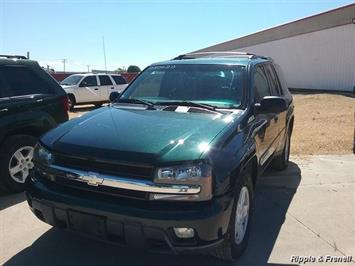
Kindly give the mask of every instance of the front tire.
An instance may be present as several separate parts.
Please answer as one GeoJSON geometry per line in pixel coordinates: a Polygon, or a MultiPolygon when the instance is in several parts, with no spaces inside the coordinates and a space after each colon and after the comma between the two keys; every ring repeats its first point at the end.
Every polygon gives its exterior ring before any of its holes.
{"type": "Polygon", "coordinates": [[[70,112],[71,110],[71,113],[74,109],[74,107],[76,103],[75,97],[72,95],[68,95],[68,108],[70,112]]]}
{"type": "Polygon", "coordinates": [[[228,230],[225,236],[225,238],[221,245],[215,249],[212,253],[217,258],[228,261],[234,261],[242,255],[247,246],[248,241],[250,232],[250,227],[252,215],[253,205],[253,185],[251,175],[249,172],[242,175],[240,182],[237,183],[235,190],[235,195],[233,207],[229,224],[228,230]]]}
{"type": "Polygon", "coordinates": [[[9,192],[20,192],[24,190],[27,185],[29,180],[30,172],[33,167],[32,157],[33,159],[33,149],[37,141],[37,138],[27,135],[17,135],[9,137],[5,140],[3,145],[0,149],[0,184],[3,189],[9,192]]]}

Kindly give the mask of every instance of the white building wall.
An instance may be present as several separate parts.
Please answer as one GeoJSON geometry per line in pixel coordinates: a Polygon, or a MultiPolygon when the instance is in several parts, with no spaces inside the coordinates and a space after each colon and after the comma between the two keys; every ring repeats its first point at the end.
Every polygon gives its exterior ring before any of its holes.
{"type": "Polygon", "coordinates": [[[242,48],[235,50],[250,52],[261,55],[270,56],[281,66],[285,74],[289,87],[294,88],[353,91],[355,84],[355,24],[349,24],[328,29],[300,35],[270,42],[242,48]]]}

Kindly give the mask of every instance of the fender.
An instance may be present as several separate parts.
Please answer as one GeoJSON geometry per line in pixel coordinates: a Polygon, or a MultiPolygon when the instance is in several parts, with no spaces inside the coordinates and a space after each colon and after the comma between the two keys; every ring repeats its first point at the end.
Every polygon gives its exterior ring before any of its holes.
{"type": "Polygon", "coordinates": [[[57,122],[48,114],[42,111],[29,111],[27,112],[23,112],[19,117],[18,113],[7,115],[0,120],[0,144],[4,141],[6,137],[17,134],[26,134],[31,135],[37,137],[41,136],[43,133],[57,126],[57,122]]]}

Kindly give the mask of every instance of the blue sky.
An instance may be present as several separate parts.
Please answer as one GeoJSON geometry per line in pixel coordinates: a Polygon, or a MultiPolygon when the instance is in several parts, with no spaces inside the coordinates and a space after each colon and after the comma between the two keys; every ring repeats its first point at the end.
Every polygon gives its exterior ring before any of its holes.
{"type": "Polygon", "coordinates": [[[207,0],[203,1],[191,0],[176,0],[172,1],[154,0],[145,0],[90,1],[76,0],[36,1],[0,0],[0,54],[25,54],[30,51],[32,59],[38,60],[42,65],[48,64],[58,71],[63,70],[62,58],[67,59],[67,70],[80,71],[86,71],[88,65],[95,69],[104,69],[102,35],[105,39],[107,60],[107,68],[111,69],[132,64],[136,64],[142,68],[154,62],[169,59],[179,54],[192,51],[221,42],[232,39],[271,27],[351,3],[352,1],[323,0],[311,1],[257,1],[207,0]]]}

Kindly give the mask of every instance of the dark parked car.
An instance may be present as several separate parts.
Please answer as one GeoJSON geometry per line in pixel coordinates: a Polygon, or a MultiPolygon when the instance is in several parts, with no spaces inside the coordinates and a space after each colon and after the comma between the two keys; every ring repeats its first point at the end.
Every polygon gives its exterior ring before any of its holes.
{"type": "Polygon", "coordinates": [[[292,99],[278,66],[269,58],[246,53],[196,53],[180,56],[170,61],[154,64],[145,69],[127,88],[120,96],[113,94],[110,99],[117,98],[111,105],[91,112],[75,120],[66,123],[42,137],[35,150],[35,174],[27,195],[29,206],[37,217],[51,225],[76,231],[123,245],[144,247],[163,252],[169,250],[175,253],[191,251],[206,251],[226,260],[235,260],[246,247],[250,230],[254,191],[257,179],[268,165],[279,170],[285,169],[289,163],[290,141],[294,120],[292,99]]]}
{"type": "Polygon", "coordinates": [[[67,106],[67,98],[66,94],[59,84],[54,80],[34,61],[28,60],[24,57],[20,56],[10,56],[0,55],[0,188],[13,192],[23,191],[27,183],[29,174],[33,166],[32,158],[33,156],[33,149],[39,136],[63,122],[68,121],[67,106]]]}

